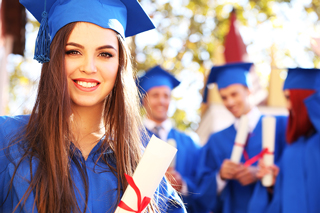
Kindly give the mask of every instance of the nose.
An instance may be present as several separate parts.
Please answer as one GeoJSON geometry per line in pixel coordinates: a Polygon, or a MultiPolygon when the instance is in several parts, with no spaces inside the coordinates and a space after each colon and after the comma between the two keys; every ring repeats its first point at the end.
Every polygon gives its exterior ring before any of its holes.
{"type": "Polygon", "coordinates": [[[86,73],[89,74],[96,73],[97,71],[96,62],[94,57],[86,56],[83,61],[82,68],[81,66],[81,71],[86,73]]]}
{"type": "Polygon", "coordinates": [[[227,98],[225,101],[225,105],[229,107],[233,106],[234,105],[234,101],[233,98],[227,98]]]}

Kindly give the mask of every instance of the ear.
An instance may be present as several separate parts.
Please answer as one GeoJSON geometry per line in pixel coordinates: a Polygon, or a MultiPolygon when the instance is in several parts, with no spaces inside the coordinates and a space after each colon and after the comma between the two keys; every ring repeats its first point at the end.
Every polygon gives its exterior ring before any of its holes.
{"type": "Polygon", "coordinates": [[[253,93],[252,89],[248,88],[250,87],[245,87],[248,95],[252,95],[253,93]]]}

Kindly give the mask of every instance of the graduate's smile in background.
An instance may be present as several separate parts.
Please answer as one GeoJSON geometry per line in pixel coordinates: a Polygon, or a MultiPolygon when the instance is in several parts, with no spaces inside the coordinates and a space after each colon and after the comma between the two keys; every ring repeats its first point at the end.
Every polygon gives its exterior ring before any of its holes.
{"type": "Polygon", "coordinates": [[[110,92],[114,86],[118,70],[119,62],[119,51],[118,40],[116,32],[112,30],[103,28],[93,24],[81,22],[76,25],[69,38],[65,50],[65,68],[67,76],[69,92],[73,105],[82,106],[93,106],[98,104],[102,105],[105,98],[110,92]]]}
{"type": "Polygon", "coordinates": [[[238,119],[241,115],[246,114],[250,111],[251,107],[250,105],[249,96],[250,92],[248,88],[241,84],[233,84],[229,86],[221,89],[219,91],[223,102],[227,109],[238,119]]]}
{"type": "Polygon", "coordinates": [[[171,90],[169,87],[165,86],[158,86],[160,87],[155,87],[151,88],[148,92],[148,95],[144,99],[143,101],[145,102],[144,105],[146,109],[148,116],[153,120],[160,123],[167,119],[167,113],[170,102],[171,94],[171,90]]]}

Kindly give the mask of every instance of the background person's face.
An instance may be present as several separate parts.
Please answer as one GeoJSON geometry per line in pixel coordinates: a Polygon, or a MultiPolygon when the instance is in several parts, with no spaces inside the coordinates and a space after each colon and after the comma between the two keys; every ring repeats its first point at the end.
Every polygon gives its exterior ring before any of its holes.
{"type": "Polygon", "coordinates": [[[154,87],[149,90],[143,100],[143,104],[146,110],[148,118],[158,123],[160,123],[167,119],[167,113],[171,98],[171,90],[169,87],[165,86],[160,86],[158,87],[154,87]]]}
{"type": "Polygon", "coordinates": [[[223,103],[228,110],[237,118],[241,117],[240,116],[249,112],[251,108],[249,98],[250,92],[248,88],[240,84],[233,84],[225,88],[220,89],[219,92],[222,99],[223,103]]]}
{"type": "Polygon", "coordinates": [[[285,91],[284,89],[284,94],[286,101],[286,108],[289,110],[287,111],[291,111],[292,106],[291,108],[290,94],[290,90],[286,89],[285,91]]]}

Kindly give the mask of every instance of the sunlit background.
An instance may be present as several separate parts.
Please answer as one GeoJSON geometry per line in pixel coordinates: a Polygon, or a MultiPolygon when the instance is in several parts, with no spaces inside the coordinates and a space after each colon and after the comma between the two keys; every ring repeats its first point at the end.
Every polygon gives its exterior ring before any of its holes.
{"type": "MultiPolygon", "coordinates": [[[[253,62],[255,66],[255,71],[258,77],[256,81],[261,85],[260,92],[255,98],[263,100],[259,105],[273,107],[265,99],[269,92],[270,74],[272,69],[280,70],[279,77],[285,80],[287,67],[303,67],[308,68],[320,66],[320,60],[312,51],[310,47],[310,37],[320,37],[319,15],[320,11],[320,2],[315,0],[255,1],[242,0],[238,1],[214,0],[210,1],[202,0],[141,0],[141,4],[151,17],[157,29],[149,31],[128,39],[129,44],[136,62],[135,67],[137,71],[137,75],[141,75],[150,68],[158,64],[175,75],[181,81],[181,85],[173,91],[173,98],[168,115],[174,119],[178,128],[192,133],[197,130],[206,109],[202,107],[202,91],[206,77],[211,67],[225,63],[223,56],[224,40],[230,25],[229,17],[232,10],[236,11],[238,29],[247,48],[247,61],[253,62]]],[[[25,27],[26,33],[26,43],[24,56],[11,54],[7,58],[6,68],[9,75],[9,94],[3,114],[10,115],[29,113],[33,106],[40,74],[41,65],[32,59],[37,31],[39,25],[31,15],[27,13],[28,22],[25,27]]],[[[0,51],[4,52],[4,46],[0,46],[0,51]]],[[[277,107],[283,107],[280,103],[277,107]]]]}

